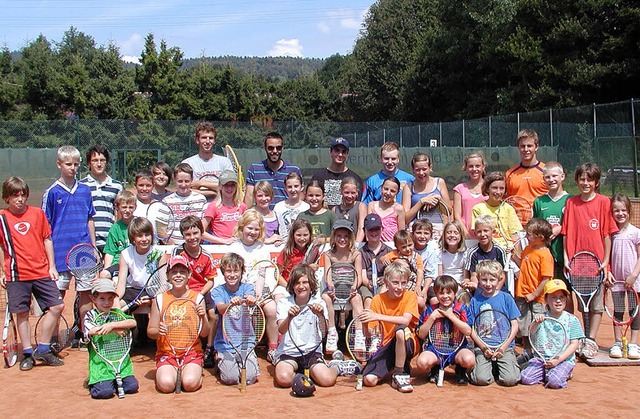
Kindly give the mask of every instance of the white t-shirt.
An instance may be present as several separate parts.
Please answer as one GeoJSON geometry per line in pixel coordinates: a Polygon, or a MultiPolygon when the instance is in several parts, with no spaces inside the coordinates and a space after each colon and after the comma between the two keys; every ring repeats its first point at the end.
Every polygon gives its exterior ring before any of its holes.
{"type": "Polygon", "coordinates": [[[228,246],[228,253],[236,253],[244,259],[245,265],[245,272],[242,281],[244,283],[255,284],[258,270],[252,271],[253,266],[258,262],[264,260],[270,260],[270,253],[263,243],[257,242],[250,246],[246,246],[241,240],[237,240],[228,246]]]}
{"type": "Polygon", "coordinates": [[[276,203],[273,210],[276,215],[278,222],[278,231],[280,236],[285,238],[288,236],[289,230],[294,221],[297,219],[298,215],[310,209],[310,207],[308,203],[304,201],[300,201],[297,206],[293,207],[286,204],[286,201],[281,201],[276,203]]]}
{"type": "MultiPolygon", "coordinates": [[[[304,317],[311,314],[306,310],[310,310],[303,305],[301,313],[290,321],[289,327],[293,333],[300,331],[302,337],[308,336],[308,339],[296,339],[296,342],[306,355],[318,345],[318,341],[312,338],[317,334],[312,330],[308,330],[310,322],[304,317]]],[[[289,331],[283,335],[276,351],[276,359],[279,359],[281,355],[285,354],[290,356],[297,357],[301,356],[300,352],[292,342],[290,336],[289,331]]],[[[289,297],[280,299],[277,304],[276,320],[280,321],[287,318],[289,309],[296,304],[294,295],[289,297]]],[[[325,321],[328,320],[328,312],[325,302],[320,298],[313,295],[307,305],[316,304],[320,304],[323,308],[323,314],[325,321]]],[[[317,347],[316,352],[322,353],[322,344],[317,347]]],[[[320,339],[319,334],[316,338],[320,339]]]]}
{"type": "Polygon", "coordinates": [[[133,288],[143,288],[150,275],[158,265],[153,263],[147,264],[147,258],[154,250],[152,245],[147,253],[143,254],[138,253],[133,245],[131,245],[122,251],[120,255],[121,259],[124,260],[128,268],[128,275],[126,279],[126,286],[133,288]]]}
{"type": "Polygon", "coordinates": [[[208,175],[212,174],[218,176],[225,170],[234,170],[231,161],[226,157],[214,154],[210,159],[206,160],[197,154],[183,160],[182,163],[187,163],[193,168],[193,179],[196,180],[200,179],[204,175],[208,175]]]}

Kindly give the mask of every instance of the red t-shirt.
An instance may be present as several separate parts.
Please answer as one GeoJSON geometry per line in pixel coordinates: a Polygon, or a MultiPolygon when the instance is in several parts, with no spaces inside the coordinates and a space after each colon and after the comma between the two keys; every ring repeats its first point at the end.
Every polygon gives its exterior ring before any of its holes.
{"type": "Polygon", "coordinates": [[[284,251],[280,252],[276,260],[276,264],[281,268],[281,275],[285,281],[289,281],[290,274],[293,268],[303,261],[305,253],[301,251],[294,246],[293,253],[289,259],[285,261],[284,258],[284,251]]]}
{"type": "Polygon", "coordinates": [[[200,253],[196,258],[191,257],[182,247],[177,248],[175,254],[185,257],[191,270],[191,276],[188,282],[188,288],[197,292],[200,292],[208,280],[213,280],[217,275],[217,271],[213,264],[211,255],[202,249],[200,253]]]}
{"type": "Polygon", "coordinates": [[[7,222],[0,230],[0,244],[4,253],[4,266],[7,281],[25,281],[49,278],[49,265],[43,241],[51,236],[51,229],[44,213],[40,208],[29,206],[23,214],[16,215],[6,209],[0,212],[7,222]]]}

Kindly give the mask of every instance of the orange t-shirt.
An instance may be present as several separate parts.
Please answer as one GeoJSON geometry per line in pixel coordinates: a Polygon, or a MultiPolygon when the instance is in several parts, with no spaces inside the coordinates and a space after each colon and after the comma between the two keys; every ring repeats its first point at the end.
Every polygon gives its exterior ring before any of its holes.
{"type": "MultiPolygon", "coordinates": [[[[535,249],[531,246],[527,246],[523,251],[521,257],[521,263],[519,275],[515,285],[515,293],[516,297],[522,297],[536,290],[544,277],[552,278],[554,271],[554,260],[550,251],[547,247],[543,247],[535,249]]],[[[544,295],[541,293],[536,299],[537,302],[544,303],[544,295]]]]}
{"type": "MultiPolygon", "coordinates": [[[[160,321],[162,321],[162,315],[164,314],[165,310],[169,304],[178,298],[173,295],[170,290],[157,297],[156,304],[159,304],[161,318],[160,321]]],[[[164,335],[159,335],[156,344],[157,347],[156,356],[173,354],[172,353],[171,349],[164,335]]],[[[188,294],[184,298],[192,299],[197,305],[204,298],[197,292],[193,290],[189,290],[188,294]]],[[[190,352],[202,352],[201,340],[197,339],[190,352]]],[[[176,355],[179,356],[183,354],[179,351],[176,355]]]]}
{"type": "MultiPolygon", "coordinates": [[[[386,293],[379,294],[373,297],[370,308],[374,312],[390,316],[402,316],[406,313],[412,314],[412,319],[407,327],[412,335],[419,319],[417,295],[414,291],[405,291],[401,298],[395,299],[390,298],[386,293]]],[[[384,345],[393,339],[397,325],[389,322],[380,322],[382,326],[383,340],[382,344],[384,345]]],[[[413,341],[416,342],[415,336],[413,341]]]]}
{"type": "Polygon", "coordinates": [[[515,166],[508,170],[505,175],[506,180],[507,196],[517,195],[526,199],[532,207],[535,198],[548,193],[548,188],[543,178],[543,173],[544,163],[539,162],[532,166],[524,166],[521,164],[515,166]]]}

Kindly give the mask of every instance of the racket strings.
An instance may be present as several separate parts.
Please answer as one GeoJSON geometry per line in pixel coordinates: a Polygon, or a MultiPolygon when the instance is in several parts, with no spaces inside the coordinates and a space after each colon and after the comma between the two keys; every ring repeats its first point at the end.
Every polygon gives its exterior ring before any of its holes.
{"type": "Polygon", "coordinates": [[[90,244],[76,246],[70,250],[67,256],[67,267],[76,277],[85,278],[95,277],[103,268],[103,262],[100,253],[90,244]]]}
{"type": "Polygon", "coordinates": [[[229,312],[225,314],[223,321],[223,329],[228,342],[238,350],[249,350],[254,348],[258,343],[261,338],[265,328],[265,320],[259,308],[239,305],[228,308],[229,312]]]}
{"type": "Polygon", "coordinates": [[[613,304],[613,319],[618,323],[624,323],[631,322],[638,315],[638,298],[637,293],[633,290],[623,290],[619,291],[611,291],[611,297],[613,304]],[[624,315],[628,315],[627,322],[624,321],[624,315]]]}
{"type": "Polygon", "coordinates": [[[463,342],[464,336],[450,321],[442,319],[438,319],[433,324],[429,332],[429,339],[434,348],[439,352],[444,353],[450,353],[455,352],[462,342],[463,342]]]}
{"type": "Polygon", "coordinates": [[[569,343],[568,337],[564,328],[559,321],[545,319],[543,322],[532,325],[533,329],[529,335],[530,342],[534,350],[542,357],[546,360],[551,359],[564,351],[569,343]]]}
{"type": "Polygon", "coordinates": [[[190,300],[187,302],[173,302],[168,305],[165,311],[164,319],[167,329],[166,338],[173,348],[185,350],[194,344],[199,335],[200,330],[200,319],[197,313],[195,304],[190,300]]]}
{"type": "Polygon", "coordinates": [[[480,313],[474,320],[474,326],[477,336],[488,346],[499,346],[508,339],[511,329],[511,323],[507,316],[499,312],[492,310],[488,310],[480,313]]]}
{"type": "Polygon", "coordinates": [[[154,297],[161,293],[171,290],[172,286],[168,279],[167,274],[167,265],[165,264],[154,272],[145,287],[147,293],[150,297],[154,297]]]}

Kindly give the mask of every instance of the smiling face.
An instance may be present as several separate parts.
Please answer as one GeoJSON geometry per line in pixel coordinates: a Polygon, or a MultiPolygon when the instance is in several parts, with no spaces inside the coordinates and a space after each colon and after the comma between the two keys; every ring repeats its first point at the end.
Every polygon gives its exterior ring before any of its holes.
{"type": "Polygon", "coordinates": [[[256,207],[262,209],[267,209],[269,206],[272,200],[272,196],[262,191],[257,191],[255,194],[255,199],[256,207]]]}
{"type": "Polygon", "coordinates": [[[293,233],[294,243],[296,247],[300,250],[304,250],[309,243],[311,234],[311,233],[307,227],[305,226],[299,228],[293,233]]]}
{"type": "Polygon", "coordinates": [[[489,185],[488,189],[489,195],[488,204],[492,206],[496,206],[500,204],[504,197],[506,189],[505,181],[501,180],[496,180],[489,185]]]}
{"type": "Polygon", "coordinates": [[[167,271],[168,278],[174,289],[181,290],[187,288],[187,283],[190,276],[190,272],[189,268],[183,265],[179,264],[174,266],[167,271]]]}
{"type": "Polygon", "coordinates": [[[269,162],[273,164],[274,163],[278,163],[281,159],[283,148],[283,140],[279,138],[268,138],[265,142],[265,146],[264,146],[267,156],[269,162]]]}
{"type": "Polygon", "coordinates": [[[424,181],[428,179],[432,170],[432,167],[430,163],[426,161],[419,161],[414,163],[413,168],[413,173],[417,180],[424,181]]]}
{"type": "Polygon", "coordinates": [[[216,140],[216,136],[215,132],[211,131],[200,131],[197,136],[195,141],[199,148],[199,153],[205,156],[209,156],[213,154],[213,148],[215,144],[216,140]]]}
{"type": "Polygon", "coordinates": [[[530,165],[535,162],[536,158],[536,154],[539,147],[533,137],[524,137],[519,139],[518,146],[520,156],[522,163],[526,166],[530,165]]]}
{"type": "Polygon", "coordinates": [[[626,226],[629,222],[629,211],[626,205],[622,202],[618,201],[614,201],[612,205],[612,213],[614,218],[616,222],[619,227],[626,226]]]}
{"type": "Polygon", "coordinates": [[[308,277],[305,274],[298,279],[293,288],[295,293],[296,301],[308,301],[310,297],[311,288],[308,277]]]}
{"type": "Polygon", "coordinates": [[[256,243],[257,240],[260,235],[260,226],[258,221],[252,221],[244,226],[242,230],[242,235],[241,240],[243,244],[247,246],[251,246],[256,243]]]}
{"type": "Polygon", "coordinates": [[[227,289],[231,290],[235,290],[239,287],[240,283],[243,273],[241,268],[237,266],[226,266],[222,271],[225,281],[227,289]]]}
{"type": "Polygon", "coordinates": [[[548,170],[545,169],[543,175],[543,179],[548,188],[550,192],[554,192],[558,190],[565,178],[565,174],[561,169],[557,168],[553,168],[548,170]]]}
{"type": "Polygon", "coordinates": [[[308,187],[306,191],[306,195],[305,197],[306,201],[309,205],[312,211],[316,211],[320,210],[323,206],[324,200],[324,195],[322,189],[318,187],[308,187]]]}
{"type": "Polygon", "coordinates": [[[385,275],[385,283],[387,287],[387,296],[393,299],[397,299],[401,298],[407,286],[408,281],[408,277],[406,275],[396,274],[391,274],[389,275],[385,275]]]}
{"type": "Polygon", "coordinates": [[[286,180],[285,186],[287,195],[290,199],[296,200],[299,198],[300,194],[302,191],[302,185],[298,178],[293,178],[291,179],[286,180]]]}
{"type": "Polygon", "coordinates": [[[165,189],[168,185],[168,178],[166,174],[162,170],[158,169],[154,169],[153,172],[153,184],[155,187],[165,189]]]}
{"type": "Polygon", "coordinates": [[[382,186],[382,201],[386,203],[394,203],[399,189],[397,184],[390,180],[386,180],[382,186]]]}
{"type": "Polygon", "coordinates": [[[349,154],[349,151],[345,146],[341,145],[337,145],[330,150],[330,156],[332,160],[335,164],[340,165],[345,164],[349,154]]]}
{"type": "Polygon", "coordinates": [[[352,206],[357,199],[358,193],[356,185],[350,184],[345,184],[341,189],[342,203],[348,206],[352,206]]]}
{"type": "Polygon", "coordinates": [[[444,241],[447,249],[450,250],[456,251],[460,244],[461,240],[461,235],[459,229],[455,225],[451,224],[447,228],[444,232],[444,241]]]}
{"type": "Polygon", "coordinates": [[[556,316],[562,313],[566,306],[568,297],[566,293],[560,289],[556,291],[545,295],[545,301],[549,309],[550,314],[556,316]]]}
{"type": "Polygon", "coordinates": [[[454,290],[443,287],[436,292],[436,296],[439,304],[441,308],[448,308],[454,305],[456,292],[454,290]]]}
{"type": "Polygon", "coordinates": [[[495,294],[499,280],[497,277],[495,277],[488,273],[484,273],[478,276],[479,285],[481,289],[484,296],[492,296],[495,294]]]}
{"type": "Polygon", "coordinates": [[[116,294],[108,292],[100,292],[95,294],[91,293],[91,299],[95,307],[102,313],[106,313],[110,311],[113,306],[116,294]]]}
{"type": "Polygon", "coordinates": [[[184,231],[182,234],[185,241],[185,249],[189,251],[197,251],[201,242],[202,234],[197,227],[193,227],[184,231]]]}
{"type": "Polygon", "coordinates": [[[589,197],[596,193],[599,183],[593,179],[592,180],[586,172],[580,175],[577,181],[582,197],[589,197]]]}
{"type": "Polygon", "coordinates": [[[432,231],[425,226],[421,227],[417,227],[412,234],[413,239],[415,244],[415,247],[419,249],[424,249],[432,237],[432,231]]]}
{"type": "Polygon", "coordinates": [[[136,181],[135,186],[138,198],[141,202],[146,203],[150,201],[151,199],[150,195],[153,189],[153,184],[151,179],[141,177],[136,181]]]}
{"type": "Polygon", "coordinates": [[[392,150],[388,151],[386,150],[381,152],[381,157],[383,168],[384,173],[388,175],[394,175],[398,167],[399,161],[399,150],[392,150]]]}
{"type": "Polygon", "coordinates": [[[140,254],[144,254],[148,252],[152,243],[152,235],[146,232],[142,232],[137,234],[133,237],[133,244],[137,253],[140,254]]]}
{"type": "Polygon", "coordinates": [[[472,157],[466,160],[465,170],[468,174],[471,180],[476,180],[481,178],[485,170],[485,166],[481,157],[472,157]]]}

